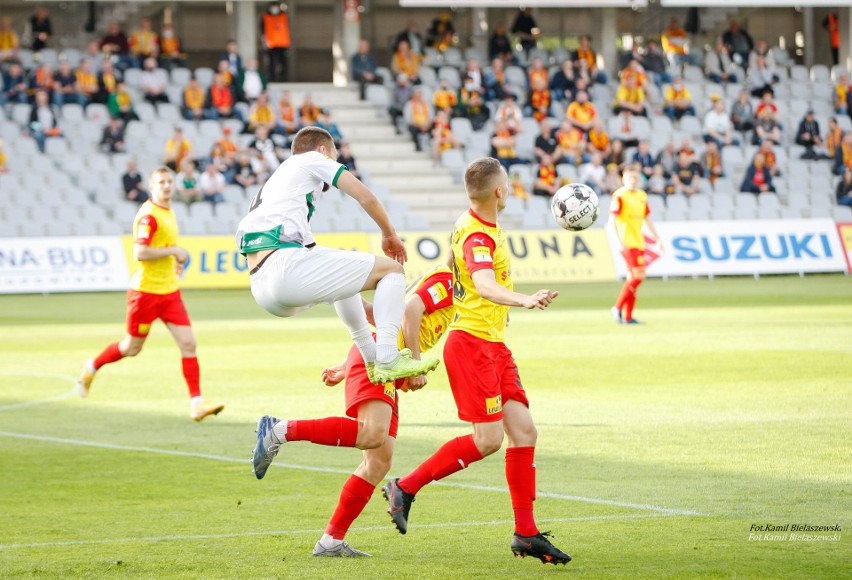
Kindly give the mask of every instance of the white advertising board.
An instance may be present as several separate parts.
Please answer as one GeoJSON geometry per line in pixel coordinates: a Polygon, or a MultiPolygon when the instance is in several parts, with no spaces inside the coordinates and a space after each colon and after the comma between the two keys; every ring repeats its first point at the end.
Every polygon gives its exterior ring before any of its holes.
{"type": "MultiPolygon", "coordinates": [[[[663,241],[663,253],[652,243],[646,249],[647,276],[737,275],[824,272],[845,271],[844,251],[833,220],[828,219],[805,220],[771,220],[655,222],[655,226],[663,241]]],[[[617,274],[622,277],[626,274],[626,265],[619,254],[620,246],[611,227],[607,227],[617,274]]]]}
{"type": "Polygon", "coordinates": [[[122,290],[127,288],[129,277],[125,254],[120,237],[107,237],[0,238],[0,293],[41,293],[122,290]]]}

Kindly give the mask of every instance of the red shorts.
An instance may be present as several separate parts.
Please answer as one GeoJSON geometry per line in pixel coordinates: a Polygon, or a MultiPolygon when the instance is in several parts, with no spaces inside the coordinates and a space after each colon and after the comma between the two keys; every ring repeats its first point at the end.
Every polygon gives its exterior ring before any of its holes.
{"type": "Polygon", "coordinates": [[[459,330],[451,330],[448,335],[444,349],[444,361],[453,395],[457,406],[459,419],[473,423],[484,423],[502,420],[502,403],[509,400],[515,400],[529,406],[511,351],[501,342],[489,342],[459,330]]]}
{"type": "Polygon", "coordinates": [[[359,405],[367,401],[378,400],[386,402],[393,409],[388,434],[391,437],[397,438],[399,420],[397,394],[397,388],[402,381],[398,381],[392,385],[377,385],[370,382],[366,370],[365,364],[359,350],[353,345],[347,357],[345,364],[345,383],[346,415],[357,420],[359,405]]]}
{"type": "Polygon", "coordinates": [[[127,333],[135,337],[145,338],[148,334],[152,323],[157,319],[161,319],[166,323],[170,323],[180,326],[190,326],[190,320],[179,290],[169,294],[162,295],[147,293],[129,289],[127,293],[127,319],[126,323],[127,333]]]}
{"type": "Polygon", "coordinates": [[[622,251],[622,255],[626,261],[629,268],[645,267],[644,250],[633,248],[624,248],[622,251]]]}

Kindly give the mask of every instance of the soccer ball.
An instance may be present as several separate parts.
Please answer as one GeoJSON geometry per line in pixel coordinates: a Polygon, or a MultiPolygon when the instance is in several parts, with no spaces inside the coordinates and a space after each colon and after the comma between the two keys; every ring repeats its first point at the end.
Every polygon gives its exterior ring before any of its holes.
{"type": "Polygon", "coordinates": [[[596,220],[599,214],[599,200],[594,191],[588,185],[577,183],[571,183],[560,188],[551,199],[551,210],[556,221],[562,228],[572,231],[581,231],[591,226],[596,220]]]}

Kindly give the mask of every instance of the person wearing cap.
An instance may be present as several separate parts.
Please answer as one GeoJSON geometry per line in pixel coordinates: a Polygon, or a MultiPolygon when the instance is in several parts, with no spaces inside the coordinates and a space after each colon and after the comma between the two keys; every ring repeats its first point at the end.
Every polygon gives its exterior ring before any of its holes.
{"type": "Polygon", "coordinates": [[[808,109],[805,114],[798,127],[795,139],[795,143],[805,147],[806,151],[801,156],[802,159],[814,160],[816,159],[825,158],[824,154],[821,156],[814,148],[823,146],[823,141],[820,135],[820,129],[818,121],[816,120],[812,109],[808,109]]]}
{"type": "Polygon", "coordinates": [[[734,137],[734,127],[730,117],[725,110],[725,104],[720,96],[715,94],[710,97],[712,104],[712,108],[705,116],[703,129],[704,133],[703,137],[705,142],[715,142],[720,151],[726,145],[739,145],[740,141],[734,137]]]}

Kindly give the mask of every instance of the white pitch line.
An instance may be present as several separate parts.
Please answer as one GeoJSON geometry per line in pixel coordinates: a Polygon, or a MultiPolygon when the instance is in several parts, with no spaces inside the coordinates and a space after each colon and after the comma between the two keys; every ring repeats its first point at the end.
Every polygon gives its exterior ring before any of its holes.
{"type": "MultiPolygon", "coordinates": [[[[114,444],[29,434],[0,431],[0,437],[6,437],[109,449],[184,457],[190,457],[225,462],[247,464],[251,460],[202,453],[114,444]]],[[[691,510],[684,510],[644,504],[639,504],[579,496],[564,495],[546,492],[538,492],[537,496],[563,500],[606,505],[653,512],[666,515],[691,516],[698,516],[707,515],[691,510]]],[[[434,482],[433,485],[490,492],[508,493],[507,489],[496,487],[447,482],[434,482]]],[[[344,470],[329,468],[277,463],[272,466],[297,470],[341,474],[350,474],[352,470],[344,470]]]]}
{"type": "MultiPolygon", "coordinates": [[[[53,397],[0,406],[0,412],[24,408],[53,402],[65,399],[71,397],[76,394],[76,388],[72,387],[71,389],[59,395],[53,397]]],[[[26,372],[0,372],[0,374],[10,376],[22,376],[31,377],[60,379],[76,385],[76,379],[68,375],[46,373],[26,372]]]]}
{"type": "MultiPolygon", "coordinates": [[[[323,534],[325,529],[305,529],[303,530],[273,530],[269,531],[220,534],[188,535],[180,535],[90,540],[77,540],[50,542],[6,544],[0,544],[0,550],[7,550],[14,549],[108,544],[121,543],[181,541],[216,539],[225,539],[266,536],[310,534],[323,534]]],[[[541,523],[582,522],[610,520],[672,517],[676,514],[625,514],[619,515],[540,519],[536,522],[541,523]]],[[[466,527],[508,525],[515,524],[514,520],[483,521],[438,523],[417,525],[415,529],[442,529],[448,527],[466,527]]],[[[388,526],[352,527],[350,532],[372,532],[394,530],[389,524],[388,526]]]]}

